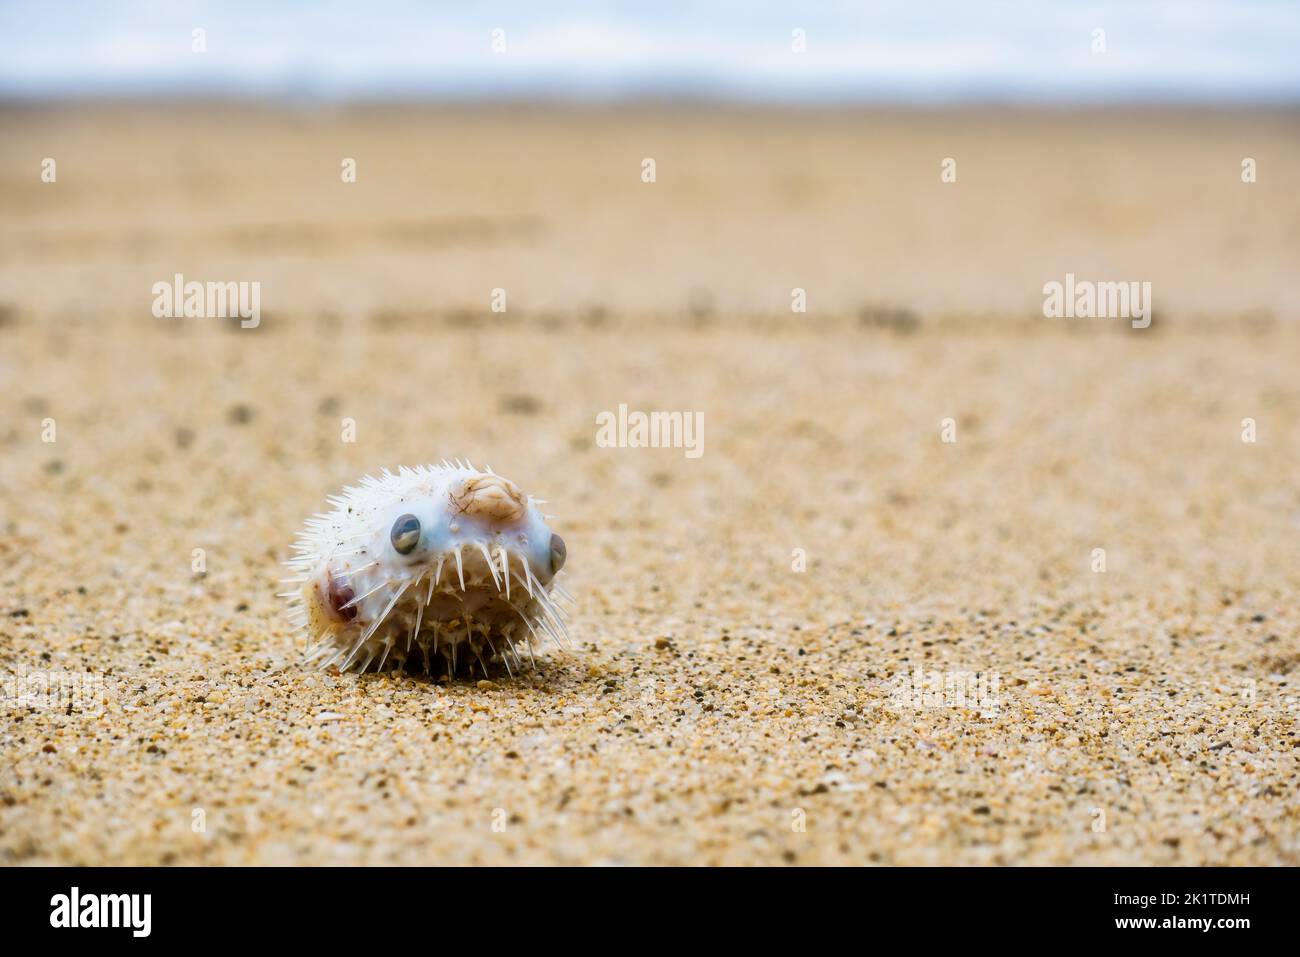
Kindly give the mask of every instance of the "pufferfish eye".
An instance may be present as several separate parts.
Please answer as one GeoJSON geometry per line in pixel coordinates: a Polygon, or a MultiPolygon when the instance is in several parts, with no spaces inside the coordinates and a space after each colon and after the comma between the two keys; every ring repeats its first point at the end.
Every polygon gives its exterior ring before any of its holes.
{"type": "Polygon", "coordinates": [[[565,543],[561,537],[556,534],[552,534],[550,542],[550,556],[552,568],[552,573],[558,572],[563,566],[566,560],[567,552],[565,543]]]}
{"type": "Polygon", "coordinates": [[[390,540],[395,550],[400,554],[405,555],[411,553],[418,544],[421,533],[421,526],[417,517],[409,513],[401,516],[396,520],[390,532],[390,540]]]}

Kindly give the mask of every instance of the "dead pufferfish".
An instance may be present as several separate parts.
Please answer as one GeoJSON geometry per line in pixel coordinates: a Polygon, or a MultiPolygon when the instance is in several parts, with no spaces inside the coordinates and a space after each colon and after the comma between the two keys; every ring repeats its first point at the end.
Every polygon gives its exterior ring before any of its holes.
{"type": "Polygon", "coordinates": [[[432,675],[442,667],[451,678],[460,663],[471,673],[476,661],[486,678],[490,664],[502,663],[509,673],[522,664],[521,648],[536,666],[532,647],[547,635],[561,647],[568,637],[560,601],[571,598],[556,579],[567,558],[564,540],[549,528],[536,500],[490,469],[479,471],[469,462],[444,463],[383,473],[328,499],[334,510],[309,518],[294,547],[296,556],[286,563],[298,573],[284,580],[298,587],[281,595],[291,602],[290,618],[310,639],[304,662],[324,670],[333,666],[344,672],[420,669],[432,675]]]}

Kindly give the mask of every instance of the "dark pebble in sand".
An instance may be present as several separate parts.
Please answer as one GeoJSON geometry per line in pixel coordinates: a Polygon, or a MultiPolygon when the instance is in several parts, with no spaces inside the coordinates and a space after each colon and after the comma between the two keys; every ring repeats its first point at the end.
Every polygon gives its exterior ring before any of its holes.
{"type": "Polygon", "coordinates": [[[519,415],[534,415],[541,411],[542,406],[540,401],[533,396],[525,394],[512,394],[502,396],[499,401],[499,408],[503,413],[519,415]]]}

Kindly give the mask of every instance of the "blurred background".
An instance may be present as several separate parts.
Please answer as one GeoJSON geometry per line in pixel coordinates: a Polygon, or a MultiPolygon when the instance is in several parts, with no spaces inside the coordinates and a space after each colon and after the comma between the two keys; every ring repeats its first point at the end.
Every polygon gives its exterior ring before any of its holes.
{"type": "Polygon", "coordinates": [[[134,244],[109,274],[95,277],[101,306],[139,290],[132,262],[154,273],[165,264],[146,261],[165,220],[169,253],[201,241],[255,249],[270,308],[442,304],[477,309],[485,291],[507,284],[534,308],[784,309],[794,286],[808,289],[815,316],[857,311],[866,295],[930,311],[969,314],[1037,309],[1043,283],[1066,273],[1139,274],[1157,284],[1165,312],[1292,311],[1283,282],[1297,227],[1263,192],[1293,186],[1294,108],[1300,95],[1300,27],[1293,5],[1277,2],[578,3],[540,9],[522,2],[430,10],[424,3],[378,2],[361,11],[349,3],[0,4],[1,187],[12,215],[0,237],[8,261],[37,256],[35,273],[0,272],[0,294],[75,298],[81,290],[43,250],[54,240],[47,232],[63,215],[89,266],[112,245],[134,244]],[[376,283],[361,287],[331,269],[326,276],[297,274],[307,247],[315,266],[344,245],[351,259],[382,247],[376,283]],[[22,182],[22,164],[64,153],[61,189],[40,195],[41,217],[26,219],[34,194],[5,184],[22,182]],[[611,257],[605,269],[553,270],[548,264],[586,255],[611,257]],[[83,203],[61,201],[92,184],[149,183],[145,195],[95,187],[83,203]],[[666,189],[639,189],[642,159],[661,167],[666,189]],[[1241,171],[1247,157],[1263,170],[1261,188],[1242,190],[1241,171]],[[939,163],[952,159],[957,188],[939,190],[939,163]],[[492,260],[465,251],[492,232],[492,260]],[[338,170],[350,158],[360,174],[348,190],[338,170]],[[99,215],[117,220],[112,235],[91,229],[99,215]],[[1181,269],[1175,263],[1214,262],[1214,271],[1181,269]],[[437,243],[440,256],[430,263],[422,248],[437,243]],[[807,230],[836,240],[806,242],[807,230]]]}

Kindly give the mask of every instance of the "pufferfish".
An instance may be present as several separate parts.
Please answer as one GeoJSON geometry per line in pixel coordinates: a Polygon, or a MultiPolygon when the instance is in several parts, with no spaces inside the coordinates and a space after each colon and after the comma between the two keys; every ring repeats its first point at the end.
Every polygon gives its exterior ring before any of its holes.
{"type": "Polygon", "coordinates": [[[291,601],[290,618],[309,639],[304,662],[321,669],[335,667],[344,672],[420,669],[431,675],[442,667],[451,678],[462,664],[471,674],[476,661],[486,678],[491,664],[502,663],[509,673],[522,664],[521,648],[535,665],[533,646],[548,636],[561,646],[569,638],[559,600],[571,598],[556,579],[566,560],[566,543],[550,529],[538,501],[492,470],[444,460],[442,464],[386,471],[327,499],[333,510],[310,518],[293,547],[297,555],[286,563],[298,573],[286,580],[297,587],[280,595],[291,601]]]}

